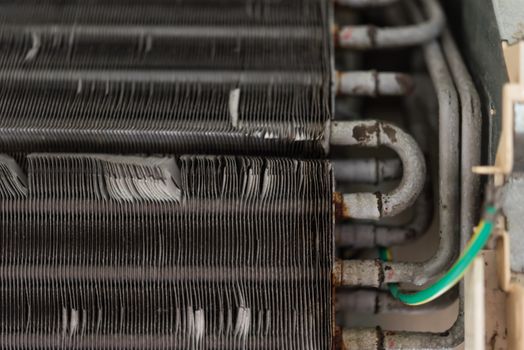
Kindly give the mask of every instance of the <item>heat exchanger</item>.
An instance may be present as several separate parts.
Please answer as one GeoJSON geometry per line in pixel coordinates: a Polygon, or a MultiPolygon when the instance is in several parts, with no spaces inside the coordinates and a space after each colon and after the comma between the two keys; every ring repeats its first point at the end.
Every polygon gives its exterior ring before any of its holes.
{"type": "MultiPolygon", "coordinates": [[[[380,303],[411,313],[380,291],[392,283],[423,284],[446,268],[461,244],[457,228],[462,222],[462,239],[473,225],[474,179],[469,171],[478,154],[470,141],[459,144],[460,132],[474,138],[478,98],[444,21],[443,11],[435,0],[409,0],[385,13],[381,26],[353,23],[360,12],[351,9],[347,25],[339,14],[348,8],[387,6],[395,0],[137,0],[0,0],[0,349],[295,349],[443,347],[461,338],[460,318],[448,336],[422,333],[386,333],[379,329],[350,329],[336,319],[337,308],[381,311],[380,303]],[[425,232],[433,216],[433,196],[438,204],[440,245],[431,259],[418,263],[365,259],[357,255],[345,260],[340,251],[368,249],[411,242],[425,232]],[[362,117],[359,106],[342,121],[338,98],[362,97],[379,107],[384,98],[407,101],[405,125],[362,117]],[[381,70],[371,64],[352,64],[338,55],[344,50],[357,52],[409,47],[421,54],[409,69],[381,70]],[[414,206],[412,221],[398,226],[372,222],[400,214],[414,206]],[[459,176],[464,182],[462,218],[459,222],[459,176]],[[343,181],[352,186],[373,184],[378,188],[339,189],[343,181]],[[342,149],[345,157],[337,162],[329,158],[342,149]],[[438,147],[432,144],[432,134],[438,134],[438,147]]],[[[447,296],[453,301],[461,295],[454,289],[447,296]]]]}

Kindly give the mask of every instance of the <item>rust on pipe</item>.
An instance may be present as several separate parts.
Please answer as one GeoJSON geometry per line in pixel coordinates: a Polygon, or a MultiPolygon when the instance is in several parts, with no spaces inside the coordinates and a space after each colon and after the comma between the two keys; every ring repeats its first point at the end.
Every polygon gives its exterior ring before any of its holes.
{"type": "Polygon", "coordinates": [[[449,30],[445,29],[442,38],[442,44],[449,67],[455,81],[459,95],[461,110],[461,141],[461,182],[462,186],[461,197],[461,234],[464,240],[468,240],[472,233],[476,220],[480,195],[480,176],[472,172],[472,167],[481,163],[481,128],[482,120],[480,99],[474,84],[465,64],[462,60],[460,53],[449,30]]]}
{"type": "Polygon", "coordinates": [[[335,36],[335,44],[342,48],[360,49],[391,48],[419,45],[426,43],[436,38],[441,32],[445,24],[445,18],[442,10],[436,0],[421,0],[420,2],[429,18],[427,21],[416,24],[398,27],[385,27],[381,28],[371,25],[355,25],[343,26],[335,36]]]}
{"type": "Polygon", "coordinates": [[[337,246],[349,246],[355,248],[373,248],[378,246],[387,247],[398,245],[406,244],[415,240],[425,233],[428,229],[431,223],[433,216],[433,206],[432,197],[429,190],[425,190],[419,197],[413,206],[413,217],[406,225],[396,226],[352,223],[354,224],[348,224],[342,223],[337,225],[335,229],[335,234],[337,246]]]}
{"type": "MultiPolygon", "coordinates": [[[[458,205],[460,197],[459,188],[459,140],[460,118],[458,98],[454,83],[445,61],[439,42],[433,41],[423,47],[424,57],[437,94],[439,106],[439,226],[440,241],[437,252],[427,261],[414,263],[410,262],[379,262],[381,269],[370,268],[369,262],[358,260],[351,260],[346,263],[353,265],[351,269],[365,275],[376,274],[375,278],[382,278],[381,283],[392,283],[405,282],[422,285],[435,275],[442,272],[453,260],[460,242],[459,235],[459,210],[458,205]]],[[[375,286],[375,283],[363,284],[353,278],[351,286],[375,286]]],[[[376,280],[373,278],[367,277],[365,282],[376,280]]],[[[348,208],[353,211],[352,205],[348,208]]],[[[420,13],[417,20],[421,19],[420,13]]],[[[418,10],[414,7],[414,12],[418,10]]]]}
{"type": "Polygon", "coordinates": [[[399,185],[392,191],[388,193],[357,193],[343,194],[343,203],[339,218],[371,219],[376,220],[384,217],[395,216],[413,204],[421,192],[425,183],[426,169],[424,156],[413,138],[401,129],[388,123],[370,120],[368,121],[346,122],[336,122],[332,124],[330,141],[331,145],[367,147],[376,148],[384,145],[394,150],[402,161],[403,175],[399,185]]]}
{"type": "Polygon", "coordinates": [[[463,336],[464,332],[462,316],[459,316],[453,327],[447,331],[438,333],[422,332],[405,332],[383,331],[380,327],[374,328],[364,328],[346,329],[342,331],[342,341],[341,348],[346,349],[386,350],[413,349],[454,349],[463,342],[463,336]]]}
{"type": "Polygon", "coordinates": [[[353,261],[345,260],[337,260],[334,264],[332,275],[333,277],[333,282],[335,286],[359,285],[363,285],[376,288],[380,287],[384,278],[381,274],[381,266],[379,260],[359,260],[360,264],[352,264],[353,261]]]}

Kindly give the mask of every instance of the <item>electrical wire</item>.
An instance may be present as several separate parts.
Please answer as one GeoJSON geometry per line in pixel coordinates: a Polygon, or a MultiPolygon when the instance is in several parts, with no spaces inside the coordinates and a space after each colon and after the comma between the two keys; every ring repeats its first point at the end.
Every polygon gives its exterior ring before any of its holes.
{"type": "MultiPolygon", "coordinates": [[[[486,207],[486,211],[484,217],[474,231],[474,233],[460,257],[450,269],[442,277],[425,289],[412,293],[404,293],[400,291],[398,284],[392,283],[388,285],[391,293],[395,298],[408,305],[419,305],[427,303],[437,298],[449,290],[459,282],[475,258],[487,242],[493,230],[495,217],[498,210],[496,206],[491,205],[486,207]]],[[[380,248],[379,253],[380,259],[384,261],[391,261],[391,251],[387,248],[380,248]]]]}

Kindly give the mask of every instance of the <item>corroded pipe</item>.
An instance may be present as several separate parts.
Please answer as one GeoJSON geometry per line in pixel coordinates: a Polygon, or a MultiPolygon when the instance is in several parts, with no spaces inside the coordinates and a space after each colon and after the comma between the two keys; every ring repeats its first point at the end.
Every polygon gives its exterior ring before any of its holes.
{"type": "Polygon", "coordinates": [[[390,350],[405,349],[454,349],[463,342],[464,331],[462,314],[460,314],[457,320],[452,328],[445,332],[436,333],[420,332],[405,332],[385,331],[379,328],[365,328],[347,329],[343,330],[340,339],[340,343],[335,345],[342,349],[390,350]]]}
{"type": "MultiPolygon", "coordinates": [[[[459,93],[461,104],[462,134],[462,166],[461,181],[462,185],[461,200],[461,246],[464,246],[471,235],[471,229],[474,222],[479,193],[479,178],[471,172],[471,167],[480,161],[480,134],[481,118],[479,97],[471,78],[449,31],[445,29],[442,41],[445,55],[456,84],[459,93]]],[[[378,349],[424,348],[431,349],[454,349],[464,341],[464,319],[462,297],[459,301],[459,314],[454,324],[448,331],[441,333],[429,333],[387,332],[375,333],[380,337],[365,341],[380,343],[378,349]]],[[[358,333],[351,334],[352,330],[347,330],[345,340],[358,340],[358,333]]],[[[417,16],[417,10],[412,8],[411,12],[417,16]]],[[[345,346],[351,346],[347,342],[345,346]]]]}
{"type": "Polygon", "coordinates": [[[461,182],[462,186],[461,195],[461,234],[463,238],[467,240],[471,235],[475,224],[480,194],[480,177],[472,171],[472,167],[481,163],[481,126],[482,120],[480,99],[477,92],[470,75],[462,59],[450,32],[446,29],[443,34],[442,39],[442,43],[448,64],[456,84],[460,99],[462,125],[461,130],[462,149],[461,150],[461,182]]]}
{"type": "Polygon", "coordinates": [[[425,233],[430,225],[433,214],[433,204],[430,191],[426,190],[417,199],[413,207],[413,219],[405,225],[399,226],[376,225],[370,224],[346,224],[342,223],[335,226],[335,234],[337,246],[350,246],[354,248],[373,248],[378,246],[387,247],[404,244],[412,242],[425,233]]]}
{"type": "Polygon", "coordinates": [[[445,18],[442,10],[436,0],[421,0],[421,4],[429,18],[427,21],[417,24],[399,27],[385,27],[381,28],[371,25],[352,25],[344,26],[336,33],[336,45],[343,48],[362,49],[385,48],[391,48],[424,44],[436,38],[441,32],[445,23],[445,18]]]}
{"type": "Polygon", "coordinates": [[[435,275],[445,269],[455,256],[455,249],[459,244],[459,219],[458,215],[459,191],[459,111],[457,94],[438,42],[433,42],[424,46],[424,55],[437,95],[439,103],[439,204],[440,240],[438,249],[435,255],[427,261],[418,263],[396,262],[387,262],[364,260],[353,260],[337,262],[337,266],[340,272],[340,277],[335,279],[344,285],[378,287],[385,283],[406,282],[422,285],[435,275]],[[357,275],[352,275],[353,271],[357,275]]]}
{"type": "Polygon", "coordinates": [[[332,126],[330,144],[340,146],[378,147],[383,146],[391,148],[398,154],[402,162],[403,170],[403,176],[398,187],[388,193],[352,193],[335,196],[335,202],[341,218],[376,219],[397,215],[413,204],[421,192],[425,181],[426,169],[424,157],[418,146],[412,137],[398,127],[388,123],[371,120],[369,121],[345,122],[334,122],[332,126]]]}
{"type": "MultiPolygon", "coordinates": [[[[464,64],[449,32],[444,33],[443,43],[445,54],[460,94],[462,125],[462,136],[470,138],[462,144],[462,167],[463,171],[461,180],[468,182],[463,182],[461,218],[460,247],[464,246],[470,235],[470,223],[474,218],[474,199],[478,194],[478,179],[469,172],[469,167],[478,158],[476,143],[479,139],[480,116],[478,95],[464,64]],[[473,152],[472,154],[463,154],[469,150],[473,152]]],[[[380,328],[372,329],[348,329],[343,331],[338,345],[342,348],[391,349],[419,348],[430,349],[454,349],[464,342],[464,319],[462,298],[459,298],[459,311],[457,319],[454,324],[448,331],[440,333],[405,332],[384,332],[380,328]]],[[[437,87],[443,92],[450,91],[447,79],[437,87]]],[[[411,6],[410,11],[415,18],[420,20],[421,16],[419,12],[415,7],[411,6]]],[[[439,103],[443,100],[439,93],[439,103]]],[[[449,100],[453,101],[452,95],[449,100]]],[[[442,122],[440,126],[442,132],[442,122]]]]}

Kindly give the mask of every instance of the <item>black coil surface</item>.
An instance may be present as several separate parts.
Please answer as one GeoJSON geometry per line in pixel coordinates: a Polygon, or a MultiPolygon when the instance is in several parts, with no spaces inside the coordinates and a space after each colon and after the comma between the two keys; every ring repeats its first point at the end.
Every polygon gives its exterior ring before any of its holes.
{"type": "Polygon", "coordinates": [[[317,156],[324,153],[325,131],[332,114],[331,56],[328,2],[320,0],[250,1],[48,1],[0,1],[0,114],[0,147],[7,152],[48,151],[52,152],[193,153],[293,154],[317,156]]]}
{"type": "Polygon", "coordinates": [[[333,253],[332,172],[327,161],[235,157],[185,156],[178,159],[103,156],[99,155],[34,154],[25,159],[26,169],[17,168],[5,156],[1,162],[0,215],[1,234],[0,279],[0,348],[5,349],[309,349],[331,349],[332,325],[331,273],[333,253]]]}

